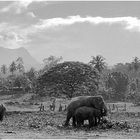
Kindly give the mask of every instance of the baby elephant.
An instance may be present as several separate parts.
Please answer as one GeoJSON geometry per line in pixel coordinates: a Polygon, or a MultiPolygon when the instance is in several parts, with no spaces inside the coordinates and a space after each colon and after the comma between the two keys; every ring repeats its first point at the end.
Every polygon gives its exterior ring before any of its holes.
{"type": "Polygon", "coordinates": [[[97,120],[98,118],[99,120],[98,121],[100,121],[101,116],[102,118],[102,114],[101,110],[90,107],[82,106],[84,107],[80,107],[77,109],[76,110],[74,114],[73,118],[75,121],[78,127],[79,127],[84,124],[84,120],[88,120],[89,122],[89,127],[91,127],[95,125],[97,125],[97,120]]]}

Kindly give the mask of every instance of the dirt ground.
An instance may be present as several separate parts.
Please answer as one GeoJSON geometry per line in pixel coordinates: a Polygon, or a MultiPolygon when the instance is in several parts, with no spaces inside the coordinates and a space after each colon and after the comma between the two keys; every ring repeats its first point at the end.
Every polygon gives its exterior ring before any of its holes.
{"type": "MultiPolygon", "coordinates": [[[[76,129],[78,128],[72,128],[72,126],[65,128],[61,125],[64,123],[66,116],[66,111],[58,112],[58,107],[60,103],[61,102],[63,106],[69,102],[70,101],[66,101],[59,99],[57,101],[57,107],[55,111],[54,112],[49,110],[50,99],[46,99],[46,101],[41,101],[44,103],[45,107],[45,111],[43,112],[39,112],[39,106],[37,105],[29,104],[28,99],[30,99],[30,95],[25,95],[23,96],[4,96],[0,98],[0,99],[2,103],[11,102],[19,102],[13,105],[9,105],[5,104],[6,107],[8,112],[6,118],[4,118],[3,122],[0,123],[0,138],[8,138],[6,139],[15,138],[13,139],[19,138],[17,139],[26,138],[31,139],[51,138],[55,139],[56,138],[64,138],[64,139],[68,138],[72,139],[73,138],[77,139],[80,138],[90,139],[99,138],[107,139],[118,138],[128,139],[135,138],[140,138],[140,118],[139,116],[131,115],[128,116],[126,112],[129,112],[130,110],[139,112],[140,107],[135,107],[133,104],[129,103],[127,105],[127,109],[125,112],[121,110],[125,104],[121,103],[115,103],[115,105],[118,105],[120,109],[119,112],[114,111],[110,116],[108,116],[111,121],[117,121],[121,122],[125,121],[132,127],[128,129],[115,129],[113,128],[109,129],[105,129],[93,128],[90,130],[86,128],[76,129]],[[27,100],[26,102],[24,101],[27,100]]],[[[113,104],[109,104],[110,106],[113,104]]]]}

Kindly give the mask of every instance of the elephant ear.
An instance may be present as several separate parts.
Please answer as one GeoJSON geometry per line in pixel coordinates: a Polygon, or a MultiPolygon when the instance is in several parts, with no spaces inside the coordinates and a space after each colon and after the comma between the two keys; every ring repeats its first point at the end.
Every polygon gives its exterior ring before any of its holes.
{"type": "Polygon", "coordinates": [[[97,98],[98,104],[101,108],[104,104],[103,100],[100,96],[97,98]]]}

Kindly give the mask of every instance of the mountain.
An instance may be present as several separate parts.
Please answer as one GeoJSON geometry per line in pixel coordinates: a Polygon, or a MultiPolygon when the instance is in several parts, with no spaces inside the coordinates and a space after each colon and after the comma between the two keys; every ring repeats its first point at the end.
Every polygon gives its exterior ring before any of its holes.
{"type": "Polygon", "coordinates": [[[31,68],[32,67],[36,68],[37,70],[40,66],[40,65],[29,53],[26,49],[22,47],[17,49],[11,49],[0,47],[0,66],[4,64],[8,66],[10,65],[12,61],[15,61],[18,57],[22,57],[24,64],[25,69],[27,70],[31,68]]]}

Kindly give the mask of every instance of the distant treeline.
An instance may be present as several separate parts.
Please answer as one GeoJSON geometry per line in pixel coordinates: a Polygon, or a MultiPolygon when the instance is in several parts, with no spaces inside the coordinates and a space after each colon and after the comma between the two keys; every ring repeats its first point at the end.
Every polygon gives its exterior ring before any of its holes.
{"type": "Polygon", "coordinates": [[[8,68],[5,64],[1,66],[0,87],[0,93],[6,92],[10,94],[18,93],[21,91],[24,93],[31,92],[38,95],[43,96],[49,96],[62,97],[62,96],[70,98],[74,96],[83,95],[95,95],[99,94],[103,96],[105,100],[128,101],[128,100],[136,102],[139,102],[140,98],[140,62],[139,58],[135,57],[132,62],[123,64],[124,63],[119,63],[114,66],[111,69],[107,67],[107,63],[105,62],[105,58],[100,55],[94,56],[96,57],[91,57],[91,61],[87,64],[80,62],[70,61],[62,62],[63,58],[59,57],[51,56],[43,60],[44,64],[44,67],[38,71],[32,68],[26,72],[24,68],[24,63],[21,57],[17,58],[17,60],[12,62],[8,68]]]}

